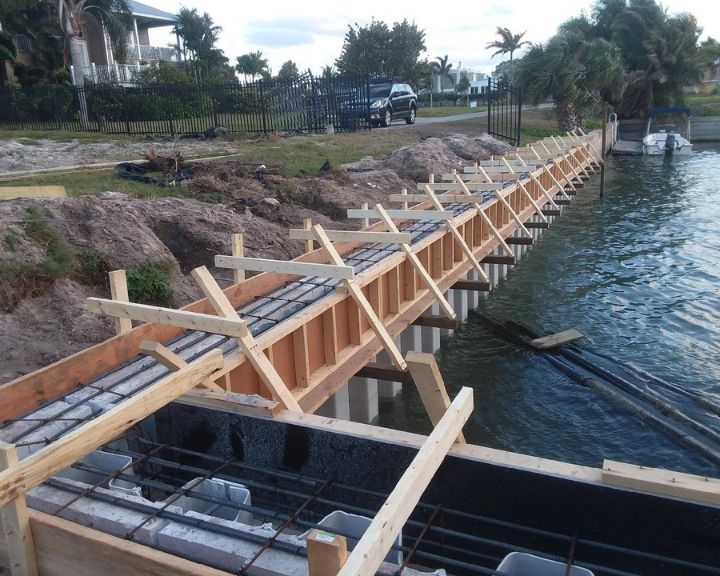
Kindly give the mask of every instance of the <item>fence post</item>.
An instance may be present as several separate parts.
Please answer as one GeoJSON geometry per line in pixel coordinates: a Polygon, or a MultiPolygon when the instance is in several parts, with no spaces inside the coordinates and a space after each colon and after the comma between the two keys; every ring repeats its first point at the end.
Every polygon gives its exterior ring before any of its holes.
{"type": "Polygon", "coordinates": [[[267,130],[266,103],[265,95],[264,90],[264,82],[261,78],[258,83],[261,99],[262,119],[262,130],[265,135],[269,131],[267,130]]]}
{"type": "Polygon", "coordinates": [[[491,135],[492,134],[491,125],[492,112],[491,97],[492,78],[489,75],[488,80],[487,94],[488,110],[488,128],[487,132],[491,135]]]}
{"type": "Polygon", "coordinates": [[[516,146],[519,147],[521,146],[521,130],[522,108],[523,103],[522,96],[521,87],[519,84],[517,87],[518,110],[517,117],[517,136],[516,140],[517,142],[516,146]]]}

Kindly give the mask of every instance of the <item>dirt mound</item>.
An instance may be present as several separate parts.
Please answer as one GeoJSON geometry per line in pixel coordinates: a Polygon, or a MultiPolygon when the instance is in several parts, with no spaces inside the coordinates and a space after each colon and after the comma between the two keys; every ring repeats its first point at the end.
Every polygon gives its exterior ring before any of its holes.
{"type": "MultiPolygon", "coordinates": [[[[301,254],[303,243],[288,240],[288,227],[300,227],[306,217],[328,228],[357,229],[361,222],[346,219],[346,210],[366,202],[371,206],[404,189],[413,192],[417,181],[426,181],[430,173],[443,173],[502,152],[508,147],[484,135],[477,138],[456,134],[442,138],[431,138],[400,149],[382,159],[367,158],[344,169],[326,162],[317,174],[285,178],[277,167],[229,161],[196,165],[178,193],[184,198],[136,199],[113,192],[75,198],[0,202],[0,346],[5,351],[0,360],[0,383],[68,355],[113,335],[112,321],[87,313],[83,303],[88,296],[108,296],[107,271],[126,268],[141,288],[130,299],[179,307],[201,296],[188,272],[199,265],[208,266],[223,287],[233,280],[231,271],[213,269],[214,255],[231,253],[230,234],[243,232],[247,255],[288,260],[301,254]]],[[[159,146],[154,160],[163,163],[159,146]]]]}
{"type": "Polygon", "coordinates": [[[35,201],[12,201],[0,203],[0,302],[4,310],[0,317],[0,340],[4,353],[0,363],[0,381],[5,381],[77,351],[112,335],[112,321],[85,312],[84,301],[89,296],[108,297],[107,271],[122,268],[135,273],[141,283],[140,290],[153,291],[146,284],[164,280],[171,291],[164,305],[180,307],[202,296],[195,283],[187,274],[192,268],[206,264],[225,287],[232,280],[232,271],[213,269],[214,255],[231,253],[231,233],[244,233],[246,253],[254,256],[285,259],[301,254],[302,243],[289,240],[286,228],[244,212],[239,213],[220,205],[211,205],[189,199],[167,198],[153,201],[133,199],[123,194],[105,193],[100,195],[35,201]]]}
{"type": "Polygon", "coordinates": [[[427,181],[430,174],[440,174],[449,172],[453,169],[458,169],[494,155],[500,154],[509,149],[507,145],[488,136],[472,137],[461,134],[454,134],[443,138],[429,138],[421,142],[398,149],[387,157],[380,159],[366,158],[360,161],[346,166],[349,172],[364,172],[378,170],[392,170],[401,178],[415,182],[420,181],[427,181]]]}

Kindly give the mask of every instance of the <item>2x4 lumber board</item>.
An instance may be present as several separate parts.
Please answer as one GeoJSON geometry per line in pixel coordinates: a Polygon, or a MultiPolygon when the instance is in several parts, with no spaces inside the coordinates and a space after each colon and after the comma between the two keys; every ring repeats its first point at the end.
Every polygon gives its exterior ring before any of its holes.
{"type": "Polygon", "coordinates": [[[338,576],[373,576],[376,572],[400,531],[411,514],[473,410],[472,389],[465,387],[458,394],[423,445],[353,550],[338,576]]]}
{"type": "Polygon", "coordinates": [[[332,365],[337,363],[338,346],[337,331],[337,325],[336,308],[332,306],[331,308],[322,313],[323,329],[323,339],[325,362],[332,365]]]}
{"type": "Polygon", "coordinates": [[[58,185],[51,185],[47,186],[16,186],[0,187],[0,201],[22,198],[49,198],[66,197],[67,194],[64,186],[58,185]]]}
{"type": "Polygon", "coordinates": [[[532,347],[541,350],[546,350],[555,348],[578,340],[584,337],[577,329],[570,329],[540,338],[532,339],[529,343],[532,347]]]}
{"type": "MultiPolygon", "coordinates": [[[[0,509],[0,517],[2,528],[3,539],[6,545],[9,569],[12,576],[37,576],[38,571],[34,541],[24,494],[21,494],[0,509]]],[[[9,470],[18,464],[17,452],[14,445],[0,442],[0,470],[9,470]]]]}
{"type": "Polygon", "coordinates": [[[397,314],[400,310],[402,300],[401,296],[400,273],[400,267],[395,265],[388,273],[388,309],[390,314],[397,314]]]}
{"type": "Polygon", "coordinates": [[[70,521],[30,509],[30,522],[36,544],[39,571],[42,576],[119,576],[123,574],[150,576],[230,576],[230,574],[192,561],[86,527],[70,521]]]}
{"type": "MultiPolygon", "coordinates": [[[[406,365],[402,355],[381,321],[374,312],[370,304],[360,289],[354,281],[350,279],[344,279],[344,285],[369,323],[373,331],[381,342],[395,365],[402,370],[406,369],[406,365]]],[[[335,265],[342,266],[343,262],[342,258],[334,247],[332,243],[324,233],[323,227],[315,225],[312,229],[319,244],[324,249],[331,260],[335,265]]]]}
{"type": "Polygon", "coordinates": [[[605,459],[603,463],[602,482],[610,485],[707,503],[720,505],[720,479],[711,478],[684,473],[629,464],[605,459]]]}
{"type": "MultiPolygon", "coordinates": [[[[455,182],[449,182],[417,183],[417,190],[425,190],[427,186],[430,186],[433,191],[448,191],[461,190],[463,189],[458,182],[459,174],[455,174],[455,182]]],[[[473,191],[480,192],[486,192],[500,190],[504,187],[502,183],[475,182],[463,183],[466,187],[473,191]]]]}
{"type": "Polygon", "coordinates": [[[248,332],[246,322],[242,320],[222,318],[208,314],[184,311],[142,304],[116,302],[112,300],[91,297],[86,300],[86,307],[92,312],[98,314],[106,314],[111,316],[178,327],[191,330],[196,330],[234,337],[245,336],[248,332]]]}
{"type": "Polygon", "coordinates": [[[370,362],[356,373],[355,376],[386,381],[389,382],[399,382],[403,384],[411,384],[412,378],[407,370],[399,370],[393,366],[370,362]]]}
{"type": "Polygon", "coordinates": [[[308,325],[306,323],[292,333],[294,356],[294,360],[296,383],[299,387],[305,388],[310,385],[311,377],[308,343],[308,325]]]}
{"type": "Polygon", "coordinates": [[[491,283],[489,282],[473,280],[459,280],[451,285],[451,289],[456,290],[460,290],[482,292],[487,292],[491,291],[491,283]]]}
{"type": "MultiPolygon", "coordinates": [[[[437,425],[450,406],[450,401],[445,384],[434,356],[431,354],[414,351],[410,351],[405,355],[409,371],[416,386],[424,406],[433,426],[437,425]]],[[[457,438],[457,443],[467,443],[461,431],[457,438]]]]}
{"type": "Polygon", "coordinates": [[[453,319],[449,319],[441,315],[425,314],[415,319],[411,325],[430,327],[452,330],[456,330],[460,327],[460,322],[458,318],[453,319]]]}
{"type": "MultiPolygon", "coordinates": [[[[387,232],[365,231],[343,231],[325,230],[326,234],[331,241],[337,242],[376,243],[394,244],[407,243],[411,243],[411,234],[401,232],[395,233],[387,232]]],[[[310,239],[314,240],[313,230],[295,229],[289,230],[290,239],[299,240],[306,240],[310,239]]]]}
{"type": "Polygon", "coordinates": [[[516,260],[514,256],[500,255],[489,255],[482,258],[481,262],[484,264],[509,265],[516,265],[516,260]]]}
{"type": "Polygon", "coordinates": [[[268,272],[290,274],[298,276],[310,276],[340,279],[349,279],[354,277],[354,272],[352,266],[309,263],[245,257],[241,258],[222,255],[215,255],[215,266],[223,268],[235,268],[260,272],[268,272]]]}
{"type": "MultiPolygon", "coordinates": [[[[401,210],[387,209],[386,212],[389,217],[393,219],[406,220],[451,220],[453,217],[453,213],[449,211],[423,210],[401,210]]],[[[347,217],[350,219],[379,218],[377,210],[373,209],[364,210],[362,209],[347,209],[347,217]]]]}
{"type": "Polygon", "coordinates": [[[348,556],[347,541],[345,537],[333,534],[317,529],[313,529],[306,539],[309,576],[336,576],[346,561],[348,556]]]}
{"type": "Polygon", "coordinates": [[[533,237],[510,237],[506,238],[506,242],[510,245],[533,245],[533,237]]]}
{"type": "MultiPolygon", "coordinates": [[[[465,173],[443,174],[441,177],[444,182],[454,182],[458,176],[465,182],[471,186],[476,184],[481,186],[493,183],[491,179],[487,179],[491,176],[500,176],[499,180],[506,181],[514,181],[520,179],[519,175],[501,166],[496,168],[491,167],[487,168],[479,167],[482,172],[472,173],[465,173]]],[[[498,181],[493,184],[498,184],[498,181]]]]}
{"type": "Polygon", "coordinates": [[[207,378],[214,372],[221,368],[223,361],[222,350],[216,349],[203,356],[191,364],[172,373],[130,398],[118,404],[100,416],[84,424],[47,446],[42,448],[11,468],[0,473],[0,506],[4,506],[16,498],[42,483],[51,476],[101,446],[111,441],[131,427],[177,398],[207,378]]]}
{"type": "MultiPolygon", "coordinates": [[[[451,306],[440,290],[427,269],[423,266],[418,257],[413,250],[408,244],[402,244],[401,249],[405,254],[407,259],[411,264],[415,272],[420,278],[425,285],[433,294],[444,314],[449,318],[456,318],[456,314],[451,306]]],[[[379,203],[375,208],[381,220],[390,231],[398,231],[390,215],[390,211],[385,210],[379,203]]],[[[407,274],[412,278],[414,283],[414,274],[407,274]]]]}
{"type": "MultiPolygon", "coordinates": [[[[305,239],[305,252],[308,253],[314,251],[314,239],[305,239]]],[[[312,218],[305,218],[303,221],[303,230],[309,231],[312,227],[312,218]]]]}
{"type": "MultiPolygon", "coordinates": [[[[231,238],[231,253],[233,257],[237,257],[239,258],[244,257],[244,239],[242,234],[233,234],[231,238]]],[[[233,278],[235,283],[243,282],[246,278],[245,271],[241,269],[233,269],[233,278]]]]}
{"type": "MultiPolygon", "coordinates": [[[[125,270],[115,270],[109,272],[109,280],[112,300],[123,302],[128,302],[129,300],[126,272],[125,270]]],[[[116,334],[124,334],[132,330],[132,321],[127,318],[116,318],[114,319],[115,323],[116,334]]]]}
{"type": "MultiPolygon", "coordinates": [[[[186,368],[188,364],[185,360],[164,346],[156,342],[148,341],[143,341],[140,346],[140,352],[152,357],[161,364],[172,371],[182,368],[186,368]]],[[[200,382],[201,386],[218,391],[223,392],[223,389],[210,379],[200,382]]]]}
{"type": "MultiPolygon", "coordinates": [[[[247,329],[244,334],[235,337],[238,342],[243,353],[256,371],[258,375],[277,400],[290,410],[301,410],[299,405],[276,370],[272,363],[264,353],[262,348],[247,329]]],[[[231,321],[239,317],[236,310],[232,306],[227,298],[207,269],[202,266],[195,269],[190,272],[208,300],[213,306],[218,314],[231,321]]]]}
{"type": "Polygon", "coordinates": [[[242,394],[198,388],[194,388],[181,396],[174,401],[187,405],[203,408],[219,410],[230,413],[255,417],[272,418],[284,409],[280,403],[255,394],[251,395],[242,394]]]}
{"type": "MultiPolygon", "coordinates": [[[[469,196],[462,194],[442,194],[437,196],[438,202],[445,204],[454,203],[477,204],[481,204],[488,201],[481,196],[477,196],[473,195],[469,196]]],[[[427,202],[428,198],[426,194],[408,194],[404,195],[394,194],[389,195],[389,202],[394,203],[407,202],[405,201],[421,203],[427,202]]]]}

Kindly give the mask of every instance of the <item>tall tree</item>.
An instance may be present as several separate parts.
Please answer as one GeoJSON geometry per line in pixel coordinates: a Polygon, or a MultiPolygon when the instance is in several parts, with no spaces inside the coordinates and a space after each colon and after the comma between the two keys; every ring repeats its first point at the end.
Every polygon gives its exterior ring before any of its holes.
{"type": "Polygon", "coordinates": [[[445,78],[449,79],[452,84],[454,84],[455,80],[450,74],[453,64],[449,60],[448,54],[443,57],[436,57],[434,62],[432,62],[433,72],[440,77],[441,87],[442,89],[442,79],[445,78]]]}
{"type": "Polygon", "coordinates": [[[415,73],[421,53],[425,51],[425,32],[406,20],[394,23],[391,30],[385,22],[373,20],[366,26],[350,26],[345,36],[342,51],[335,64],[340,73],[346,74],[365,75],[376,77],[402,77],[407,78],[415,73]]]}
{"type": "Polygon", "coordinates": [[[514,81],[513,58],[515,52],[523,46],[530,42],[521,40],[526,32],[515,34],[505,27],[497,27],[496,34],[499,38],[499,40],[487,43],[485,48],[492,49],[496,49],[492,56],[509,54],[510,58],[510,81],[514,81]]]}
{"type": "Polygon", "coordinates": [[[190,9],[182,7],[177,15],[177,21],[173,30],[180,40],[180,48],[189,72],[198,82],[211,75],[213,71],[224,70],[228,61],[221,49],[215,47],[222,27],[216,25],[207,12],[200,15],[196,8],[190,9]]]}
{"type": "Polygon", "coordinates": [[[58,0],[58,16],[60,25],[65,34],[66,43],[64,60],[66,65],[72,62],[77,65],[84,64],[80,44],[83,33],[83,22],[89,16],[95,17],[104,27],[110,40],[113,51],[118,59],[123,59],[126,53],[129,32],[131,28],[132,16],[127,0],[58,0]]]}
{"type": "Polygon", "coordinates": [[[265,57],[264,59],[261,51],[256,51],[237,57],[237,61],[236,70],[245,76],[246,82],[249,76],[253,82],[263,71],[268,69],[268,61],[265,57]]]}
{"type": "Polygon", "coordinates": [[[291,59],[283,63],[277,75],[277,79],[281,81],[289,81],[296,80],[299,76],[299,71],[297,65],[291,59]]]}

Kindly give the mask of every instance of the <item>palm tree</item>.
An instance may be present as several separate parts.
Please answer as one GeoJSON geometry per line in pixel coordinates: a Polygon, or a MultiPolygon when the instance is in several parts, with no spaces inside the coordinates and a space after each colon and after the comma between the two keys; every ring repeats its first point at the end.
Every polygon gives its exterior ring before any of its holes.
{"type": "Polygon", "coordinates": [[[77,65],[84,62],[80,46],[80,42],[83,34],[82,27],[84,19],[89,16],[97,18],[105,28],[110,39],[113,51],[120,60],[125,56],[132,15],[127,0],[58,0],[58,14],[60,24],[65,33],[66,40],[64,62],[66,66],[71,62],[77,65]]]}
{"type": "MultiPolygon", "coordinates": [[[[447,77],[454,85],[454,79],[449,74],[454,64],[448,62],[449,58],[447,54],[443,57],[435,57],[436,62],[432,62],[431,65],[434,73],[436,73],[441,79],[441,89],[442,87],[442,78],[447,77]]],[[[432,92],[432,86],[431,89],[432,92]]]]}
{"type": "Polygon", "coordinates": [[[583,126],[591,111],[603,102],[609,102],[619,99],[625,89],[623,59],[617,46],[602,38],[589,39],[583,34],[566,30],[553,37],[545,44],[532,45],[522,62],[520,74],[527,98],[535,104],[552,97],[559,127],[564,130],[571,130],[583,126]]]}
{"type": "Polygon", "coordinates": [[[513,69],[513,60],[514,52],[530,42],[526,41],[521,41],[526,32],[518,34],[513,34],[507,27],[497,27],[496,33],[501,39],[486,44],[486,49],[491,49],[495,48],[497,51],[492,54],[492,58],[499,54],[510,54],[510,81],[512,82],[514,78],[513,69]]]}
{"type": "Polygon", "coordinates": [[[237,57],[237,64],[235,68],[239,73],[244,75],[247,83],[248,75],[253,82],[263,71],[268,69],[268,61],[265,57],[264,59],[261,51],[256,51],[237,57]]]}
{"type": "Polygon", "coordinates": [[[225,58],[221,50],[215,47],[220,31],[223,29],[215,24],[207,12],[201,16],[195,8],[191,9],[182,7],[177,15],[177,21],[172,31],[179,37],[183,58],[195,77],[196,81],[200,81],[209,68],[222,62],[225,58]]]}

